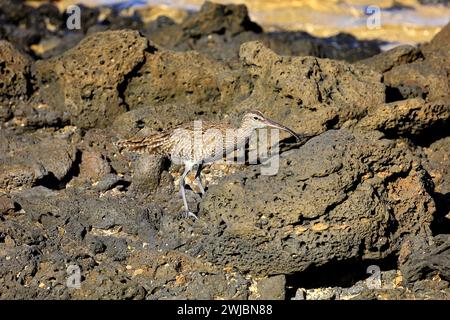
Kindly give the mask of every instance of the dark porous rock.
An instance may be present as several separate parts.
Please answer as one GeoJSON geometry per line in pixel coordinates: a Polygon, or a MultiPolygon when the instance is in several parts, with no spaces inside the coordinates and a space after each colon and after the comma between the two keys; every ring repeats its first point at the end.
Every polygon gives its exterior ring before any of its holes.
{"type": "Polygon", "coordinates": [[[129,255],[128,245],[126,239],[120,238],[118,239],[116,238],[111,237],[104,240],[104,241],[106,248],[106,252],[105,250],[106,255],[110,257],[113,261],[124,261],[129,255]]]}
{"type": "Polygon", "coordinates": [[[91,242],[90,247],[94,254],[99,254],[105,252],[106,248],[106,246],[102,240],[98,237],[94,237],[91,242]]]}
{"type": "Polygon", "coordinates": [[[203,104],[166,104],[162,105],[158,105],[142,106],[122,114],[116,118],[112,126],[112,130],[120,137],[129,137],[141,134],[145,135],[154,132],[159,132],[195,120],[199,118],[213,120],[219,120],[219,116],[222,111],[219,104],[208,107],[203,104]]]}
{"type": "Polygon", "coordinates": [[[196,41],[201,41],[202,38],[217,35],[229,41],[233,37],[246,32],[257,33],[262,32],[262,28],[258,25],[250,20],[246,5],[225,5],[206,1],[201,7],[199,12],[189,15],[180,25],[172,24],[165,24],[160,30],[155,30],[154,25],[149,26],[147,32],[154,31],[149,36],[153,41],[166,47],[188,50],[194,45],[196,41]]]}
{"type": "Polygon", "coordinates": [[[140,192],[149,193],[156,190],[159,185],[160,177],[165,165],[165,159],[159,156],[149,155],[141,155],[137,160],[133,162],[133,167],[132,186],[135,190],[139,190],[140,192]]]}
{"type": "Polygon", "coordinates": [[[32,10],[32,8],[24,3],[24,1],[16,0],[1,0],[0,3],[1,4],[0,8],[0,15],[3,20],[10,22],[22,22],[25,20],[32,10]]]}
{"type": "Polygon", "coordinates": [[[111,168],[107,160],[100,152],[92,150],[88,150],[83,152],[81,157],[80,172],[81,176],[85,177],[93,181],[98,181],[102,177],[110,173],[111,168]]]}
{"type": "Polygon", "coordinates": [[[420,280],[409,286],[404,286],[402,274],[400,270],[391,270],[387,271],[382,271],[378,274],[380,282],[370,283],[374,280],[370,278],[358,281],[350,287],[330,287],[309,289],[299,288],[296,295],[295,300],[361,300],[447,300],[450,293],[450,288],[448,282],[438,277],[431,279],[420,280]]]}
{"type": "Polygon", "coordinates": [[[449,92],[450,58],[449,52],[450,48],[450,23],[435,36],[429,44],[423,45],[420,49],[423,54],[424,59],[394,67],[384,74],[385,84],[392,88],[397,88],[400,98],[421,97],[425,98],[429,101],[436,100],[444,100],[445,103],[449,104],[449,92]]]}
{"type": "Polygon", "coordinates": [[[10,103],[7,101],[2,101],[4,102],[0,102],[0,126],[3,122],[4,123],[9,120],[12,116],[13,114],[12,112],[10,103]]]}
{"type": "Polygon", "coordinates": [[[280,122],[298,132],[306,134],[317,134],[331,128],[339,128],[345,121],[364,116],[369,108],[384,103],[385,97],[385,87],[381,82],[381,74],[364,67],[359,67],[348,63],[311,57],[293,57],[279,56],[259,42],[251,42],[241,45],[240,57],[254,80],[254,88],[250,97],[242,103],[233,108],[238,112],[244,109],[258,109],[268,117],[280,122]]]}
{"type": "Polygon", "coordinates": [[[53,188],[59,188],[60,184],[70,171],[76,159],[76,149],[66,137],[57,135],[53,136],[45,133],[40,133],[18,136],[5,131],[0,136],[2,151],[0,158],[0,166],[4,169],[0,171],[0,190],[10,191],[16,188],[30,187],[37,184],[47,185],[53,188]]]}
{"type": "Polygon", "coordinates": [[[285,275],[278,275],[274,276],[268,277],[257,281],[257,299],[264,300],[285,300],[286,280],[285,275]]]}
{"type": "Polygon", "coordinates": [[[248,87],[239,80],[242,76],[240,72],[234,72],[224,64],[209,58],[195,51],[183,52],[176,52],[158,48],[145,54],[145,62],[139,70],[138,74],[130,80],[124,93],[127,105],[132,109],[142,106],[150,107],[156,104],[169,104],[175,102],[185,104],[194,104],[198,106],[198,112],[207,111],[206,107],[201,106],[206,103],[208,107],[213,103],[223,103],[230,102],[242,96],[248,95],[248,87]]]}
{"type": "Polygon", "coordinates": [[[198,14],[188,16],[181,26],[189,37],[194,38],[215,33],[221,34],[226,33],[231,35],[235,35],[244,31],[248,31],[261,32],[262,30],[260,26],[250,20],[247,8],[245,5],[225,5],[214,3],[210,1],[206,1],[202,6],[198,14]]]}
{"type": "Polygon", "coordinates": [[[6,214],[10,214],[14,212],[15,210],[15,206],[13,201],[10,197],[5,194],[0,194],[0,215],[6,214]]]}
{"type": "MultiPolygon", "coordinates": [[[[220,271],[213,274],[204,274],[194,271],[187,287],[184,293],[179,295],[185,299],[210,300],[219,298],[226,299],[247,299],[248,293],[248,286],[247,281],[242,274],[228,274],[220,271]]],[[[179,299],[179,296],[173,296],[174,299],[179,299]]]]}
{"type": "Polygon", "coordinates": [[[116,116],[126,110],[123,94],[124,86],[137,68],[143,63],[145,58],[144,53],[148,48],[148,41],[137,32],[124,30],[98,33],[84,39],[80,44],[66,52],[61,56],[42,61],[36,63],[35,77],[40,90],[39,95],[40,99],[52,107],[69,113],[71,122],[76,125],[83,128],[98,127],[104,127],[111,123],[116,116]]]}
{"type": "Polygon", "coordinates": [[[119,275],[120,270],[118,270],[114,273],[110,271],[106,275],[104,270],[96,270],[89,273],[89,277],[83,282],[82,290],[72,290],[72,299],[86,299],[86,297],[98,299],[119,300],[144,300],[146,296],[146,290],[134,280],[130,277],[126,275],[119,275]]]}
{"type": "Polygon", "coordinates": [[[450,137],[446,137],[438,140],[429,146],[424,148],[423,150],[426,156],[426,160],[424,162],[424,167],[429,173],[433,179],[435,186],[435,191],[444,194],[450,194],[450,137]]]}
{"type": "Polygon", "coordinates": [[[0,102],[6,98],[21,97],[26,97],[29,85],[29,75],[30,61],[27,57],[23,55],[17,50],[16,50],[12,44],[4,40],[0,40],[0,102]]]}
{"type": "Polygon", "coordinates": [[[41,18],[42,16],[47,18],[48,19],[43,19],[45,24],[45,20],[46,20],[51,24],[55,27],[53,28],[59,29],[63,23],[64,22],[66,21],[61,14],[58,8],[58,7],[51,3],[44,3],[35,9],[41,18]]]}
{"type": "Polygon", "coordinates": [[[319,38],[312,43],[316,43],[322,50],[323,54],[318,57],[349,61],[352,62],[373,56],[380,53],[381,51],[379,44],[376,40],[359,40],[351,34],[341,32],[336,35],[325,38],[319,38]]]}
{"type": "Polygon", "coordinates": [[[11,127],[25,126],[26,128],[35,129],[48,127],[61,128],[68,124],[69,124],[69,118],[67,113],[62,110],[55,109],[47,104],[40,102],[34,95],[31,99],[24,101],[20,101],[12,105],[11,110],[12,116],[10,120],[7,124],[11,127]]]}
{"type": "MultiPolygon", "coordinates": [[[[67,233],[71,233],[78,238],[84,238],[86,231],[94,228],[100,232],[111,230],[118,228],[131,235],[139,235],[141,227],[150,230],[154,230],[158,229],[160,214],[158,208],[139,198],[133,198],[107,194],[103,196],[99,197],[97,193],[91,192],[84,192],[74,189],[66,189],[62,191],[57,191],[51,192],[47,189],[42,187],[37,187],[26,190],[14,194],[13,200],[19,204],[25,211],[32,221],[38,221],[45,224],[63,227],[67,229],[67,233]]],[[[151,239],[145,239],[147,242],[151,239]]]]}
{"type": "Polygon", "coordinates": [[[357,127],[369,130],[378,130],[383,132],[392,137],[404,136],[411,137],[419,137],[426,134],[431,136],[435,136],[444,130],[446,121],[450,118],[450,105],[434,101],[429,103],[419,97],[405,100],[383,104],[369,110],[368,114],[358,122],[357,127]]]}
{"type": "Polygon", "coordinates": [[[433,179],[434,187],[434,193],[437,209],[433,223],[432,229],[435,234],[444,233],[450,233],[450,153],[450,137],[446,137],[436,141],[429,146],[428,147],[418,148],[417,153],[422,156],[422,162],[424,167],[433,179]]]}
{"type": "Polygon", "coordinates": [[[436,34],[430,42],[422,46],[421,48],[426,58],[430,58],[436,55],[441,56],[447,59],[443,60],[448,63],[441,66],[447,69],[450,67],[449,63],[448,50],[450,47],[450,23],[449,23],[441,29],[441,31],[436,34]]]}
{"type": "Polygon", "coordinates": [[[37,187],[14,193],[12,198],[23,209],[23,213],[15,215],[7,215],[0,220],[0,239],[4,239],[0,244],[0,263],[5,267],[0,269],[0,298],[20,298],[29,297],[53,299],[62,297],[76,299],[96,298],[133,299],[171,299],[175,298],[196,299],[228,298],[243,299],[248,297],[248,282],[243,275],[235,270],[226,271],[183,253],[155,246],[161,228],[162,210],[144,198],[137,198],[127,193],[116,194],[112,193],[99,197],[97,193],[81,192],[74,189],[55,191],[42,187],[37,187]],[[78,290],[67,288],[67,266],[79,266],[82,277],[78,290]]]}
{"type": "Polygon", "coordinates": [[[423,279],[438,276],[446,281],[450,281],[450,235],[446,234],[440,234],[432,238],[426,238],[419,236],[412,237],[403,243],[400,253],[399,260],[404,282],[407,285],[412,285],[417,281],[423,279]]]}
{"type": "Polygon", "coordinates": [[[408,64],[401,65],[393,68],[385,73],[384,74],[384,82],[391,88],[397,88],[399,94],[401,98],[397,100],[417,97],[421,98],[425,98],[429,101],[446,98],[448,99],[448,95],[449,89],[447,73],[444,68],[431,62],[431,59],[426,59],[423,61],[418,61],[408,64]]]}
{"type": "Polygon", "coordinates": [[[403,144],[381,138],[377,133],[356,134],[342,129],[338,131],[332,130],[312,139],[301,148],[282,155],[280,159],[278,172],[275,176],[262,175],[259,166],[251,167],[222,179],[218,185],[210,186],[201,203],[200,216],[210,228],[206,235],[197,237],[199,247],[209,261],[221,265],[231,265],[243,271],[258,274],[286,274],[302,271],[313,265],[318,266],[334,261],[341,261],[349,259],[380,259],[398,250],[405,235],[429,234],[435,206],[430,193],[432,182],[416,157],[403,144]]]}
{"type": "Polygon", "coordinates": [[[267,46],[279,54],[288,55],[309,55],[325,58],[343,59],[349,61],[354,61],[369,57],[379,53],[380,49],[377,41],[360,41],[350,34],[340,33],[334,36],[326,38],[316,38],[303,31],[287,32],[289,31],[262,32],[262,28],[250,19],[246,6],[230,4],[226,5],[206,1],[198,11],[189,15],[179,25],[169,21],[153,22],[145,26],[144,33],[148,38],[161,46],[179,51],[195,50],[215,59],[233,62],[239,58],[239,46],[248,41],[262,41],[267,46]]]}
{"type": "Polygon", "coordinates": [[[261,35],[260,39],[249,39],[247,41],[256,40],[260,40],[269,48],[280,55],[299,56],[313,56],[323,58],[327,58],[352,62],[367,58],[380,53],[380,48],[376,41],[371,41],[357,40],[352,34],[340,33],[334,36],[326,38],[317,38],[305,32],[301,31],[285,32],[287,31],[275,31],[267,33],[261,35]]]}
{"type": "Polygon", "coordinates": [[[120,9],[117,9],[112,6],[102,6],[94,9],[99,10],[98,24],[94,24],[88,29],[87,34],[91,34],[95,32],[107,30],[115,30],[126,29],[139,30],[143,28],[143,24],[142,20],[140,16],[137,12],[131,15],[123,14],[120,9]]]}
{"type": "Polygon", "coordinates": [[[108,265],[103,264],[86,273],[86,278],[82,283],[81,290],[72,290],[72,298],[83,298],[88,297],[120,299],[223,299],[244,299],[248,297],[247,281],[239,272],[228,273],[202,263],[197,260],[182,254],[171,252],[163,255],[155,251],[135,248],[123,263],[127,263],[126,269],[116,261],[109,260],[108,265]]]}
{"type": "Polygon", "coordinates": [[[98,182],[95,186],[95,190],[97,190],[101,192],[104,192],[111,189],[120,184],[122,184],[126,181],[123,181],[120,177],[115,174],[111,173],[109,173],[100,178],[98,182]]]}
{"type": "MultiPolygon", "coordinates": [[[[84,136],[82,141],[78,146],[82,153],[93,153],[97,159],[94,164],[96,166],[95,170],[90,172],[99,178],[102,174],[108,172],[107,166],[110,166],[110,172],[118,172],[122,174],[126,174],[130,172],[127,158],[119,153],[116,143],[119,137],[113,130],[107,129],[98,129],[94,128],[89,130],[84,136]]],[[[83,175],[84,169],[80,167],[81,175],[83,175]]],[[[87,178],[90,174],[86,174],[87,178]]]]}
{"type": "Polygon", "coordinates": [[[420,50],[414,46],[408,45],[401,45],[387,51],[366,59],[358,61],[358,64],[363,64],[368,66],[374,70],[383,73],[388,71],[397,66],[413,62],[417,60],[423,56],[420,50]]]}

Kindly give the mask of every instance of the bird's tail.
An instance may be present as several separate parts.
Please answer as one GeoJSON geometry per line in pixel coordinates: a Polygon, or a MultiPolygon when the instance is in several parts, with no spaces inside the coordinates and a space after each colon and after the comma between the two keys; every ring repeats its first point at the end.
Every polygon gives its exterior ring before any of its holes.
{"type": "Polygon", "coordinates": [[[122,150],[124,149],[129,151],[141,153],[156,154],[165,154],[164,149],[164,145],[168,138],[162,133],[158,133],[150,136],[144,137],[137,137],[129,139],[121,140],[117,142],[118,147],[122,150]]]}

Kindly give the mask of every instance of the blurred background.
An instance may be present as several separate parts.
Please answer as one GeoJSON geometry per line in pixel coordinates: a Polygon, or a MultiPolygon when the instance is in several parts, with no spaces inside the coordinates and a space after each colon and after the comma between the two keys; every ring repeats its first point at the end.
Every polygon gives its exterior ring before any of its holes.
{"type": "MultiPolygon", "coordinates": [[[[383,40],[388,43],[381,49],[386,49],[399,44],[415,44],[428,41],[445,25],[450,21],[450,9],[449,0],[302,0],[221,0],[216,2],[226,4],[244,4],[248,7],[251,19],[261,25],[265,31],[277,31],[281,30],[296,31],[305,31],[315,36],[326,37],[332,36],[340,32],[350,33],[360,39],[374,39],[383,40]],[[377,28],[367,28],[367,22],[370,14],[379,14],[380,24],[377,28]],[[374,13],[372,5],[380,9],[374,13]]],[[[62,0],[53,2],[62,10],[71,4],[80,3],[90,6],[111,5],[126,10],[130,15],[137,10],[146,20],[153,20],[162,15],[168,16],[177,22],[181,22],[188,12],[194,12],[199,10],[204,0],[132,0],[128,1],[112,0],[62,0]]],[[[29,1],[29,4],[38,6],[43,1],[29,1]]]]}

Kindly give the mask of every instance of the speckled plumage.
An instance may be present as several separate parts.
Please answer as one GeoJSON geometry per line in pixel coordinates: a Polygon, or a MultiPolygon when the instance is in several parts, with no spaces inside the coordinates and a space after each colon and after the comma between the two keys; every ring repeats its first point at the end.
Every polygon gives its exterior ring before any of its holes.
{"type": "Polygon", "coordinates": [[[254,129],[242,128],[235,128],[218,123],[201,122],[201,130],[195,128],[195,124],[191,123],[161,132],[152,134],[148,136],[119,141],[118,145],[128,150],[141,153],[163,155],[182,162],[188,161],[197,164],[201,162],[206,163],[213,162],[218,160],[237,149],[242,147],[250,136],[254,129]],[[221,153],[215,152],[219,150],[219,145],[221,149],[221,153]],[[198,142],[196,136],[200,138],[198,142]]]}
{"type": "Polygon", "coordinates": [[[197,167],[195,178],[203,194],[204,190],[200,180],[200,173],[203,164],[217,161],[234,151],[245,146],[246,141],[249,139],[254,130],[268,126],[278,128],[289,132],[298,139],[298,137],[292,130],[266,118],[258,111],[247,112],[242,119],[241,124],[239,128],[234,128],[221,123],[201,122],[196,121],[144,137],[138,137],[117,142],[119,146],[130,151],[151,154],[157,154],[170,157],[173,161],[185,164],[185,169],[180,181],[180,190],[183,200],[187,216],[197,217],[189,211],[185,195],[185,176],[195,167],[197,167]]]}

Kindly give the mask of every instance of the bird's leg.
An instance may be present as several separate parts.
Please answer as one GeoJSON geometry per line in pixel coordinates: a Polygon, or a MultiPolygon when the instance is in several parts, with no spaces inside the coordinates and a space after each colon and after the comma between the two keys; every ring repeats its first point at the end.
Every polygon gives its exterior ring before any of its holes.
{"type": "Polygon", "coordinates": [[[188,173],[191,171],[192,167],[192,166],[186,164],[184,172],[180,178],[179,187],[180,187],[180,191],[183,201],[185,210],[183,213],[183,215],[185,218],[192,217],[196,219],[198,219],[198,217],[193,213],[189,211],[188,205],[185,193],[185,179],[188,173]]]}
{"type": "Polygon", "coordinates": [[[203,196],[205,193],[205,191],[201,181],[201,177],[200,175],[203,165],[203,163],[200,163],[197,167],[196,173],[195,176],[195,180],[199,188],[203,196]]]}

